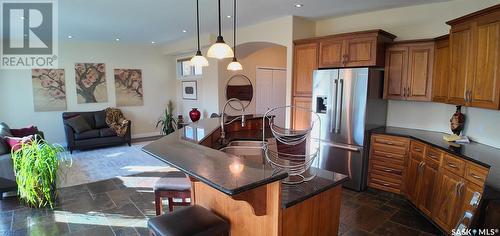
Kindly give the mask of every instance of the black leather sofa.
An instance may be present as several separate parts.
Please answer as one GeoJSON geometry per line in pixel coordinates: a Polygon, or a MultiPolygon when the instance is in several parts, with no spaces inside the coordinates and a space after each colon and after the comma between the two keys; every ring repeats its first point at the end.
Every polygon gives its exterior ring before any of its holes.
{"type": "Polygon", "coordinates": [[[126,135],[122,137],[117,136],[116,132],[106,124],[106,112],[102,109],[101,111],[83,112],[65,112],[62,114],[68,150],[71,152],[74,150],[84,150],[102,147],[118,145],[127,143],[130,147],[131,143],[131,122],[130,120],[126,135]],[[66,123],[66,120],[78,116],[78,115],[82,116],[93,129],[80,133],[76,133],[71,126],[66,123]]]}

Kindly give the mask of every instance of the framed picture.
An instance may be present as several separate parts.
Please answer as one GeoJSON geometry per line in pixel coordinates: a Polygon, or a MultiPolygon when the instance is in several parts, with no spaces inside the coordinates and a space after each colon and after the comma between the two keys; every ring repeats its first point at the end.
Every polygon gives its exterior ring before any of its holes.
{"type": "Polygon", "coordinates": [[[202,76],[202,67],[200,66],[196,66],[192,65],[189,58],[185,58],[187,59],[180,59],[176,62],[178,62],[178,67],[180,78],[187,78],[187,79],[191,78],[198,77],[202,76]]]}
{"type": "Polygon", "coordinates": [[[183,81],[182,84],[182,95],[183,99],[188,100],[197,100],[197,82],[195,81],[183,81]]]}

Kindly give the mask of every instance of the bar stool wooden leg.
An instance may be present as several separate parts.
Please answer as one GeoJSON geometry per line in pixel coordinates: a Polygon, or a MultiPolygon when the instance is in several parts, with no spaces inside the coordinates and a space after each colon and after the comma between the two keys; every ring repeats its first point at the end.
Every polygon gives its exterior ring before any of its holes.
{"type": "Polygon", "coordinates": [[[155,191],[155,202],[156,214],[157,216],[161,215],[162,211],[162,200],[160,194],[160,193],[155,191]]]}
{"type": "Polygon", "coordinates": [[[174,203],[173,198],[170,197],[168,198],[169,212],[173,212],[174,209],[173,208],[174,203]]]}

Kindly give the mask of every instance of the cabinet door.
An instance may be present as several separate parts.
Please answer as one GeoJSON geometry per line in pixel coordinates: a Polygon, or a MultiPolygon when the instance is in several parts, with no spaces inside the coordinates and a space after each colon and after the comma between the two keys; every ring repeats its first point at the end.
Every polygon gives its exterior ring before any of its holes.
{"type": "Polygon", "coordinates": [[[312,79],[314,70],[318,69],[317,59],[318,53],[318,48],[317,43],[310,43],[304,44],[295,45],[294,50],[293,83],[293,92],[294,96],[312,96],[312,79]]]}
{"type": "Polygon", "coordinates": [[[449,42],[449,38],[448,37],[436,41],[434,62],[433,85],[432,90],[433,96],[432,100],[435,102],[447,102],[448,94],[449,78],[450,66],[449,61],[450,57],[449,42]]]}
{"type": "Polygon", "coordinates": [[[420,189],[418,199],[418,208],[423,212],[430,217],[432,216],[435,192],[435,185],[438,175],[438,170],[439,166],[431,162],[425,162],[422,168],[422,172],[420,185],[420,189]]]}
{"type": "Polygon", "coordinates": [[[334,39],[324,39],[320,41],[319,45],[319,68],[334,68],[343,67],[345,62],[345,54],[343,48],[344,40],[340,38],[334,39]]]}
{"type": "Polygon", "coordinates": [[[410,157],[408,160],[408,164],[406,169],[405,180],[405,189],[406,195],[409,200],[416,205],[417,205],[418,194],[419,190],[419,181],[420,183],[419,177],[421,173],[420,172],[420,168],[422,161],[421,159],[416,157],[415,154],[414,154],[410,152],[410,157]]]}
{"type": "Polygon", "coordinates": [[[344,45],[345,45],[344,53],[346,56],[346,60],[345,67],[352,67],[371,66],[375,66],[377,61],[376,62],[377,57],[376,52],[377,54],[377,37],[376,36],[372,37],[359,37],[347,39],[344,45]]]}
{"type": "Polygon", "coordinates": [[[500,13],[498,13],[496,18],[489,17],[478,21],[476,29],[474,30],[475,59],[474,82],[469,90],[471,93],[471,106],[492,109],[499,109],[500,101],[500,48],[500,13]]]}
{"type": "Polygon", "coordinates": [[[462,198],[458,191],[460,185],[463,183],[460,177],[456,175],[445,169],[441,169],[438,179],[437,185],[435,186],[438,192],[435,198],[435,207],[434,214],[433,218],[436,223],[448,232],[451,232],[451,229],[455,227],[458,222],[458,216],[460,209],[461,211],[462,198]]]}
{"type": "Polygon", "coordinates": [[[433,69],[434,43],[428,43],[409,46],[408,73],[408,81],[407,90],[408,88],[407,100],[424,101],[430,101],[431,97],[433,69]]]}
{"type": "MultiPolygon", "coordinates": [[[[300,130],[309,128],[311,120],[311,113],[306,111],[305,109],[293,109],[292,120],[292,127],[295,129],[300,130]]],[[[303,97],[294,97],[293,100],[293,105],[296,106],[310,109],[312,104],[312,102],[311,98],[303,97]]]]}
{"type": "Polygon", "coordinates": [[[387,49],[386,54],[386,61],[384,83],[384,98],[389,99],[402,100],[406,99],[405,93],[407,77],[407,70],[408,48],[399,46],[394,46],[387,49]]]}
{"type": "Polygon", "coordinates": [[[459,105],[466,105],[466,93],[468,88],[468,84],[472,82],[472,73],[473,65],[471,56],[472,30],[470,25],[464,25],[463,26],[452,28],[450,36],[450,76],[448,96],[448,103],[459,105]]]}

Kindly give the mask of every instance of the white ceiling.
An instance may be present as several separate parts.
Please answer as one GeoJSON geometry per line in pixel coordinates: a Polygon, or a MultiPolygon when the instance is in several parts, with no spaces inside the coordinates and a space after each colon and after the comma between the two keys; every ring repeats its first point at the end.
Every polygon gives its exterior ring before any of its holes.
{"type": "MultiPolygon", "coordinates": [[[[194,36],[196,31],[195,10],[196,0],[60,0],[59,5],[59,33],[61,38],[65,38],[69,35],[73,36],[73,40],[82,41],[99,41],[110,42],[119,37],[121,42],[138,43],[150,43],[154,41],[160,43],[169,42],[194,36]],[[187,34],[181,31],[188,30],[187,34]]],[[[314,19],[336,16],[368,11],[437,2],[448,1],[446,0],[294,0],[238,0],[237,22],[239,27],[250,25],[260,22],[288,15],[294,15],[314,19]],[[293,7],[297,2],[305,5],[300,8],[293,7]]],[[[201,33],[217,33],[217,0],[200,0],[201,33]]],[[[223,30],[232,27],[232,20],[225,17],[232,14],[232,0],[222,0],[223,30]]]]}

